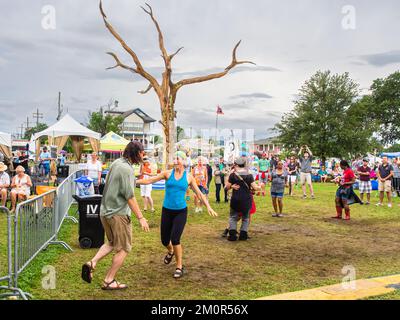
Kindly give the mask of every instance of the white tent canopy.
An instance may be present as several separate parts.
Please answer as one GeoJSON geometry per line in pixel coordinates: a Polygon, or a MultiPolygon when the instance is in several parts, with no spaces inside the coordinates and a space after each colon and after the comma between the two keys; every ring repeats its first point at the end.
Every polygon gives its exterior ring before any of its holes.
{"type": "Polygon", "coordinates": [[[10,148],[11,148],[11,135],[3,132],[0,132],[0,145],[4,145],[10,148]]]}
{"type": "Polygon", "coordinates": [[[84,146],[84,138],[88,138],[89,142],[92,147],[93,151],[98,152],[99,150],[99,142],[101,134],[91,130],[82,125],[70,116],[67,114],[59,121],[50,127],[34,135],[31,139],[36,141],[36,158],[38,159],[40,151],[40,138],[44,136],[48,136],[49,144],[57,146],[57,152],[60,152],[69,138],[72,140],[72,147],[79,162],[84,146]]]}
{"type": "Polygon", "coordinates": [[[0,152],[10,158],[12,156],[11,149],[11,135],[6,133],[0,132],[0,152]]]}
{"type": "Polygon", "coordinates": [[[99,140],[101,136],[101,134],[93,131],[85,127],[78,122],[74,119],[68,114],[59,121],[50,127],[41,132],[34,135],[33,139],[36,140],[43,136],[47,136],[55,138],[63,136],[81,136],[93,138],[99,140]]]}

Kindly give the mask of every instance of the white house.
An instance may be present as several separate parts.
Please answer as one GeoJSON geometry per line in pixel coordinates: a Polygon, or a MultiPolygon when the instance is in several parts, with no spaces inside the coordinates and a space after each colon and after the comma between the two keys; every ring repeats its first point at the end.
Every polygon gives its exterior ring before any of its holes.
{"type": "Polygon", "coordinates": [[[139,108],[126,111],[122,111],[112,110],[105,111],[105,113],[115,116],[121,116],[125,119],[122,124],[121,132],[123,137],[129,140],[138,140],[144,145],[145,149],[153,149],[154,141],[154,136],[152,123],[156,122],[156,120],[152,118],[139,108]]]}

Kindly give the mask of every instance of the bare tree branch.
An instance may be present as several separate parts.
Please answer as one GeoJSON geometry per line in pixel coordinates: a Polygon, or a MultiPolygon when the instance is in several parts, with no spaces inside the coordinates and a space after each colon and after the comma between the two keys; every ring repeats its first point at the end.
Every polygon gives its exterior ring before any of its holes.
{"type": "Polygon", "coordinates": [[[241,42],[240,40],[235,46],[233,50],[232,57],[232,61],[230,65],[226,67],[224,71],[217,73],[186,79],[184,79],[176,83],[175,86],[176,90],[177,90],[183,86],[196,83],[199,83],[215,79],[220,78],[224,76],[232,69],[238,65],[242,64],[246,64],[246,63],[255,65],[255,63],[250,61],[238,61],[236,57],[236,52],[241,42]]]}
{"type": "Polygon", "coordinates": [[[169,59],[172,60],[172,58],[176,55],[183,49],[184,49],[184,47],[180,47],[177,51],[169,56],[169,59]]]}
{"type": "Polygon", "coordinates": [[[153,88],[152,84],[149,84],[147,88],[144,90],[138,91],[138,93],[143,94],[144,94],[148,93],[151,89],[152,88],[153,88]]]}
{"type": "MultiPolygon", "coordinates": [[[[116,31],[111,24],[107,21],[107,17],[103,9],[102,5],[102,1],[100,0],[99,6],[102,17],[106,27],[110,32],[120,43],[123,48],[129,53],[133,60],[136,66],[136,73],[140,74],[141,76],[145,78],[152,84],[156,91],[161,89],[157,81],[154,77],[144,70],[144,69],[138,57],[134,51],[130,48],[116,31]]],[[[114,60],[115,58],[117,56],[114,56],[114,60]]],[[[118,64],[118,60],[116,60],[117,62],[118,64]]]]}
{"type": "Polygon", "coordinates": [[[164,38],[160,27],[158,23],[153,14],[153,11],[151,6],[147,3],[145,3],[148,9],[147,9],[142,6],[141,7],[145,13],[147,13],[151,18],[157,30],[159,39],[159,47],[162,53],[162,56],[164,60],[166,68],[170,61],[169,56],[165,47],[164,42],[164,38]]]}
{"type": "Polygon", "coordinates": [[[120,67],[128,70],[134,73],[138,73],[138,70],[130,67],[122,63],[115,53],[109,52],[107,52],[107,54],[112,56],[115,60],[116,61],[116,65],[112,67],[106,68],[106,70],[114,69],[115,68],[120,67]]]}

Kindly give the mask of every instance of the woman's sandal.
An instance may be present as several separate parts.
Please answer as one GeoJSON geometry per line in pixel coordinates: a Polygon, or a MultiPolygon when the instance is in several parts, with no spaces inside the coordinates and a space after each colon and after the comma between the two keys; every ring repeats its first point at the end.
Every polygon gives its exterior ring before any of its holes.
{"type": "Polygon", "coordinates": [[[90,262],[85,264],[82,266],[82,270],[81,275],[82,279],[88,283],[91,283],[93,277],[93,273],[95,269],[94,267],[93,269],[93,263],[91,260],[90,262]]]}
{"type": "Polygon", "coordinates": [[[172,253],[172,254],[168,252],[164,259],[164,264],[168,265],[169,264],[170,264],[174,256],[174,253],[172,253]]]}
{"type": "Polygon", "coordinates": [[[128,288],[128,286],[124,284],[121,284],[118,282],[115,279],[108,283],[104,281],[104,285],[100,288],[103,290],[123,290],[128,288]],[[111,286],[114,282],[116,285],[116,287],[111,287],[111,286]]]}
{"type": "Polygon", "coordinates": [[[175,273],[174,271],[173,277],[176,279],[183,277],[184,272],[184,268],[183,267],[181,268],[176,268],[175,273]]]}

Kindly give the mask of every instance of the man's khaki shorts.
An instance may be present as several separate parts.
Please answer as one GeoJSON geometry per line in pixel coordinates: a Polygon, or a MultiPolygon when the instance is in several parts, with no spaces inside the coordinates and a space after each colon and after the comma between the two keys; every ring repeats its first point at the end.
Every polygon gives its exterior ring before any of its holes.
{"type": "Polygon", "coordinates": [[[391,180],[387,180],[384,182],[379,181],[379,188],[378,188],[380,192],[391,192],[392,190],[392,182],[391,180]]]}
{"type": "Polygon", "coordinates": [[[131,220],[129,216],[123,216],[115,215],[110,218],[102,217],[101,216],[101,220],[109,245],[113,247],[116,252],[123,250],[126,252],[130,252],[132,248],[132,229],[131,220]]]}
{"type": "Polygon", "coordinates": [[[305,185],[307,183],[309,185],[311,185],[312,184],[311,173],[307,173],[301,172],[300,175],[300,183],[301,185],[305,185]]]}

